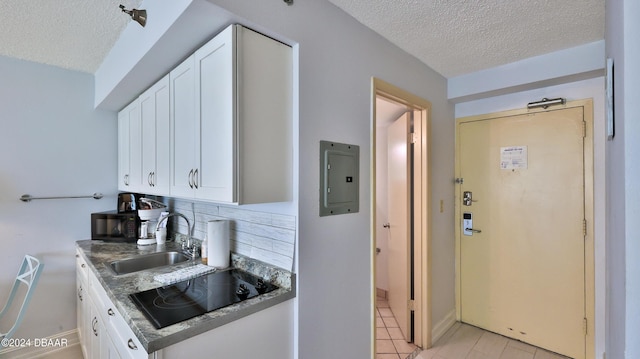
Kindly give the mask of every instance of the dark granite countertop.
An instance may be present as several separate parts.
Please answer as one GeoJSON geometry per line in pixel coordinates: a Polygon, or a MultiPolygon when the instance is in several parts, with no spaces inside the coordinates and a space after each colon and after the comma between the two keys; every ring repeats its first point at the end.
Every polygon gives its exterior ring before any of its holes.
{"type": "Polygon", "coordinates": [[[232,267],[247,271],[279,286],[277,290],[244,301],[158,330],[151,324],[128,296],[129,294],[159,287],[163,284],[152,279],[156,275],[199,264],[200,260],[184,262],[170,266],[141,271],[123,275],[117,275],[108,267],[111,261],[123,259],[159,251],[179,249],[175,242],[168,242],[164,245],[138,246],[134,243],[118,243],[95,240],[83,240],[76,243],[82,255],[115,306],[144,347],[147,352],[151,353],[179,342],[288,300],[295,297],[295,274],[274,266],[240,255],[232,254],[232,267]]]}

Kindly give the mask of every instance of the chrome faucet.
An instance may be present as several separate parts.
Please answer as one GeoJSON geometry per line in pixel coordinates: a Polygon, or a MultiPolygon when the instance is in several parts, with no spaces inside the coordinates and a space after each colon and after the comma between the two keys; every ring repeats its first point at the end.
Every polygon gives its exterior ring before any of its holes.
{"type": "Polygon", "coordinates": [[[156,233],[164,221],[168,220],[169,217],[176,216],[182,217],[187,223],[188,231],[186,243],[183,240],[182,245],[182,249],[184,253],[192,257],[192,258],[196,258],[198,254],[198,246],[192,242],[193,229],[189,220],[186,216],[182,214],[177,212],[173,212],[161,218],[158,222],[156,228],[156,233]]]}

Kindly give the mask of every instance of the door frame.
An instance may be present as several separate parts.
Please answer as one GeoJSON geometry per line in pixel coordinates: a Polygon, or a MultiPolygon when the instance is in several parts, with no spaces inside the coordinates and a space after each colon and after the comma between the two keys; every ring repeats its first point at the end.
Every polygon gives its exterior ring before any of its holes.
{"type": "Polygon", "coordinates": [[[587,320],[585,346],[586,359],[591,359],[595,358],[595,245],[594,186],[594,136],[593,129],[594,119],[592,99],[569,101],[559,107],[552,107],[548,109],[516,109],[466,117],[456,118],[455,141],[455,178],[456,187],[454,192],[455,236],[455,248],[456,270],[455,281],[456,317],[457,321],[461,321],[461,280],[460,276],[461,268],[461,220],[460,216],[462,199],[461,189],[456,180],[461,178],[459,158],[459,128],[460,123],[504,117],[516,116],[556,110],[561,108],[565,109],[570,108],[582,107],[584,121],[586,125],[584,143],[584,192],[586,228],[584,253],[585,263],[585,316],[587,320]]]}
{"type": "Polygon", "coordinates": [[[372,154],[370,167],[371,175],[370,193],[371,203],[370,211],[371,227],[370,251],[371,259],[371,323],[372,353],[376,354],[376,235],[377,231],[376,212],[376,97],[383,97],[406,106],[414,111],[414,131],[418,145],[415,149],[414,170],[414,203],[416,208],[414,218],[414,309],[415,326],[414,335],[414,343],[425,349],[431,347],[431,267],[430,263],[431,247],[431,209],[430,180],[431,176],[430,163],[430,137],[431,103],[428,101],[399,88],[378,78],[372,77],[371,84],[371,130],[370,149],[372,154]]]}

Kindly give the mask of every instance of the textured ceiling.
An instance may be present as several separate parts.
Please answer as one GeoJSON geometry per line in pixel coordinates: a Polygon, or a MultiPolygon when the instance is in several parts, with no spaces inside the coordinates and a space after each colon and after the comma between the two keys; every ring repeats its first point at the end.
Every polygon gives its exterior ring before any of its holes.
{"type": "Polygon", "coordinates": [[[447,78],[501,65],[527,58],[604,39],[605,0],[386,0],[329,0],[362,23],[426,64],[447,78]]]}
{"type": "MultiPolygon", "coordinates": [[[[347,0],[328,0],[364,24],[446,77],[452,77],[599,40],[604,39],[604,0],[347,0]]],[[[91,73],[95,72],[131,19],[117,7],[122,3],[127,8],[138,8],[142,0],[0,0],[0,55],[13,57],[91,73]]]]}
{"type": "Polygon", "coordinates": [[[64,0],[60,1],[44,0],[0,0],[0,55],[22,59],[90,73],[95,72],[126,26],[132,19],[121,11],[118,5],[123,4],[128,9],[138,7],[142,0],[64,0]]]}

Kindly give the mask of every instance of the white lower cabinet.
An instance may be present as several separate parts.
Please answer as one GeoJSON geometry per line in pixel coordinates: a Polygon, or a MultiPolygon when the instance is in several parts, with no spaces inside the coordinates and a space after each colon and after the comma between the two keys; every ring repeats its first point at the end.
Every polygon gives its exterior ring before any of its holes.
{"type": "MultiPolygon", "coordinates": [[[[88,290],[83,287],[83,296],[79,294],[77,303],[79,335],[84,357],[94,359],[116,358],[129,359],[151,359],[156,358],[156,353],[148,354],[109,298],[96,277],[89,271],[87,280],[88,290]]],[[[79,271],[78,279],[82,278],[79,271]]],[[[78,289],[83,284],[79,282],[78,289]]]]}
{"type": "Polygon", "coordinates": [[[295,358],[293,345],[294,309],[292,300],[259,311],[248,316],[237,319],[219,327],[191,337],[186,333],[186,339],[148,354],[142,345],[113,303],[95,274],[91,271],[81,255],[77,255],[77,290],[78,331],[84,358],[89,359],[119,358],[124,359],[170,359],[193,358],[266,358],[291,359],[295,358]]]}
{"type": "Polygon", "coordinates": [[[106,335],[104,324],[99,316],[96,306],[92,299],[89,296],[88,300],[89,304],[89,317],[91,321],[90,326],[90,331],[88,341],[88,348],[87,352],[90,353],[90,358],[107,358],[107,356],[103,354],[108,352],[107,344],[109,344],[107,333],[106,335]]]}
{"type": "MultiPolygon", "coordinates": [[[[91,320],[88,318],[90,310],[88,284],[88,268],[86,263],[80,254],[76,253],[76,269],[77,275],[76,288],[77,310],[77,324],[79,340],[83,343],[88,343],[90,338],[89,335],[91,320]]],[[[82,345],[83,356],[86,358],[90,358],[89,354],[87,351],[88,346],[82,345]]]]}

